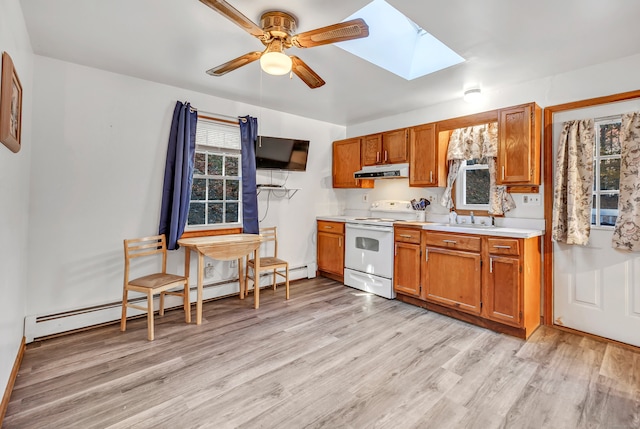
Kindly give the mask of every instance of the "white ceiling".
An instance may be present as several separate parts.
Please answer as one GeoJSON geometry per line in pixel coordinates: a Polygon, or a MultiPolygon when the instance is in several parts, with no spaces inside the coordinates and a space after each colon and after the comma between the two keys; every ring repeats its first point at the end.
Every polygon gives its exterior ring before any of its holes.
{"type": "MultiPolygon", "coordinates": [[[[640,52],[640,2],[632,0],[447,0],[386,0],[391,4],[466,59],[464,63],[412,81],[407,81],[331,45],[305,49],[291,48],[287,53],[299,56],[327,82],[325,86],[311,90],[298,77],[272,76],[262,73],[257,61],[221,77],[212,77],[204,73],[208,69],[248,52],[264,49],[259,41],[213,10],[196,0],[21,0],[27,27],[35,53],[67,61],[342,125],[350,125],[428,106],[461,97],[464,88],[475,83],[490,91],[509,85],[584,67],[640,52]]],[[[298,17],[298,33],[339,22],[367,4],[370,0],[227,0],[237,9],[258,24],[262,12],[275,9],[289,12],[298,17]]]]}

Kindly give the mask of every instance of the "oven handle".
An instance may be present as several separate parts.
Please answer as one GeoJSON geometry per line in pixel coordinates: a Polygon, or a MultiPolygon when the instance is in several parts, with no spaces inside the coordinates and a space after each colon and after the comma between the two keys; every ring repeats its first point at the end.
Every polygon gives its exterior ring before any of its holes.
{"type": "Polygon", "coordinates": [[[370,230],[370,231],[393,232],[393,231],[392,227],[379,226],[367,225],[353,224],[347,223],[346,228],[349,229],[370,230]]]}

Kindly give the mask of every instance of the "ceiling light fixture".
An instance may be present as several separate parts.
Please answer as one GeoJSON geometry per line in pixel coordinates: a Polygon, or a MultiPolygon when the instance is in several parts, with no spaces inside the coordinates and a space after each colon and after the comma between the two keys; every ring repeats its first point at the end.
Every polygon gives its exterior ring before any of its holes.
{"type": "Polygon", "coordinates": [[[262,70],[267,73],[273,75],[283,75],[289,73],[292,68],[292,61],[290,57],[283,53],[284,47],[281,39],[276,39],[269,44],[260,58],[260,62],[262,70]]]}
{"type": "Polygon", "coordinates": [[[474,103],[480,101],[482,97],[481,89],[479,88],[473,88],[464,91],[464,95],[463,97],[464,101],[470,103],[474,103]]]}

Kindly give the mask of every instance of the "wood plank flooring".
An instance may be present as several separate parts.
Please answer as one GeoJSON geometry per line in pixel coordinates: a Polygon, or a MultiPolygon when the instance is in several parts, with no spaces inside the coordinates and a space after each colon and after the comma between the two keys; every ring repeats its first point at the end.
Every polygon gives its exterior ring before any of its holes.
{"type": "Polygon", "coordinates": [[[146,341],[146,319],[130,321],[124,334],[116,324],[28,345],[2,428],[498,428],[640,428],[640,352],[543,326],[526,342],[399,302],[363,293],[329,279],[319,278],[291,283],[291,300],[284,300],[284,288],[262,292],[260,310],[253,310],[251,298],[241,301],[236,297],[205,303],[203,325],[184,325],[182,311],[171,311],[156,319],[156,341],[146,341]]]}

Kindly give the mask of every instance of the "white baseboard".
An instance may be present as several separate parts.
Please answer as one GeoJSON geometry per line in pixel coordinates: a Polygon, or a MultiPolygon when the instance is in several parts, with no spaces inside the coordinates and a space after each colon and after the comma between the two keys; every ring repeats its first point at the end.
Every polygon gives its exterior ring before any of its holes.
{"type": "MultiPolygon", "coordinates": [[[[82,308],[52,315],[29,315],[25,317],[24,332],[26,343],[30,343],[40,338],[121,320],[121,301],[87,308],[82,308]]],[[[236,278],[210,285],[205,285],[203,289],[203,300],[218,298],[238,294],[239,292],[238,280],[236,278]]],[[[290,268],[290,280],[296,280],[309,277],[310,271],[308,266],[290,268]]],[[[178,297],[168,295],[165,299],[165,308],[182,307],[182,300],[178,297]]],[[[271,276],[267,273],[262,273],[260,281],[261,286],[267,286],[271,284],[271,276]]],[[[191,284],[190,301],[195,303],[197,291],[195,285],[191,284]]],[[[129,317],[145,313],[140,310],[129,308],[127,313],[129,317]]],[[[154,301],[154,309],[159,309],[159,296],[154,301]]],[[[312,275],[315,276],[315,268],[312,275]]],[[[136,297],[130,300],[140,299],[136,297]]]]}

